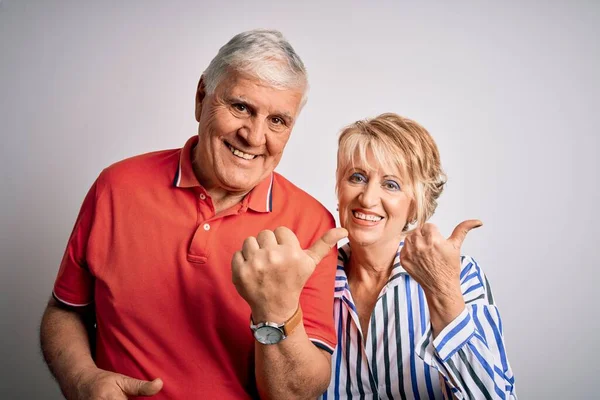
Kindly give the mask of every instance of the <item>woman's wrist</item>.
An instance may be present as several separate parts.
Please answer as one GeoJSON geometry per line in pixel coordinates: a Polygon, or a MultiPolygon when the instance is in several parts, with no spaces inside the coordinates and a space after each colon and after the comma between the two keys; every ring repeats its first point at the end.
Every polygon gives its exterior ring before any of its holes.
{"type": "Polygon", "coordinates": [[[462,313],[465,307],[465,303],[462,294],[459,290],[453,290],[451,291],[437,291],[434,293],[426,294],[434,338],[447,326],[462,313]]]}

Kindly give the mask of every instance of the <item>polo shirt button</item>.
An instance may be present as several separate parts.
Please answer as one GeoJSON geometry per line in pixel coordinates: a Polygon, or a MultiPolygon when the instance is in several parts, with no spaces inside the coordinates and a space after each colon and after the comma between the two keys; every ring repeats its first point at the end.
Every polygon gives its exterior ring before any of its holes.
{"type": "Polygon", "coordinates": [[[206,231],[210,230],[210,226],[207,222],[203,227],[205,231],[206,231]]]}
{"type": "Polygon", "coordinates": [[[205,200],[206,198],[206,197],[202,192],[199,196],[199,197],[201,200],[205,200]]]}

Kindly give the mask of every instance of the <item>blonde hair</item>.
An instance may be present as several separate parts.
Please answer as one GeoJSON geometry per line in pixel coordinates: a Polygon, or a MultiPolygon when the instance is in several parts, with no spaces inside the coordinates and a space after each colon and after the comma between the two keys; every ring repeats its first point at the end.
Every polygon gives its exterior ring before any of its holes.
{"type": "Polygon", "coordinates": [[[402,188],[412,200],[409,219],[403,230],[408,230],[410,224],[421,226],[432,216],[437,206],[437,200],[441,193],[446,182],[446,176],[441,167],[439,154],[436,144],[428,131],[416,122],[393,113],[385,113],[374,118],[358,121],[344,128],[339,136],[336,178],[336,193],[341,182],[348,170],[354,167],[356,158],[367,164],[367,169],[376,170],[381,167],[389,169],[398,169],[401,175],[402,188]],[[369,165],[367,155],[371,151],[377,165],[369,165]]]}

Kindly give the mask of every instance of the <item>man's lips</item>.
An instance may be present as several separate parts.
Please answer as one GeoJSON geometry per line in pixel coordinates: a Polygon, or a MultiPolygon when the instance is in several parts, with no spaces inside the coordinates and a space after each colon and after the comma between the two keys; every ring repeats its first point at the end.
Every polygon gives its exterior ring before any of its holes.
{"type": "Polygon", "coordinates": [[[237,148],[226,142],[224,143],[231,152],[233,154],[237,157],[241,158],[245,160],[252,160],[259,156],[257,155],[248,153],[241,150],[237,148]]]}

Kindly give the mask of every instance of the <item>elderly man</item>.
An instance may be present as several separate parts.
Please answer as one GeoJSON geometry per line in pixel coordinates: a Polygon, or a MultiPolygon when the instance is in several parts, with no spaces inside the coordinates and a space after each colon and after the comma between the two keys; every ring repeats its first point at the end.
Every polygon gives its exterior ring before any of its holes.
{"type": "Polygon", "coordinates": [[[336,257],[333,247],[346,231],[334,228],[334,219],[320,203],[274,172],[305,99],[307,84],[304,64],[279,32],[259,30],[239,34],[222,47],[202,76],[197,89],[195,115],[199,124],[198,135],[190,138],[182,149],[153,152],[119,162],[103,170],[87,194],[65,252],[51,298],[41,323],[42,351],[65,396],[71,399],[125,399],[134,395],[173,399],[314,398],[324,391],[330,379],[330,355],[336,343],[332,319],[332,304],[336,257]],[[293,254],[292,263],[281,263],[287,253],[293,254]]]}

